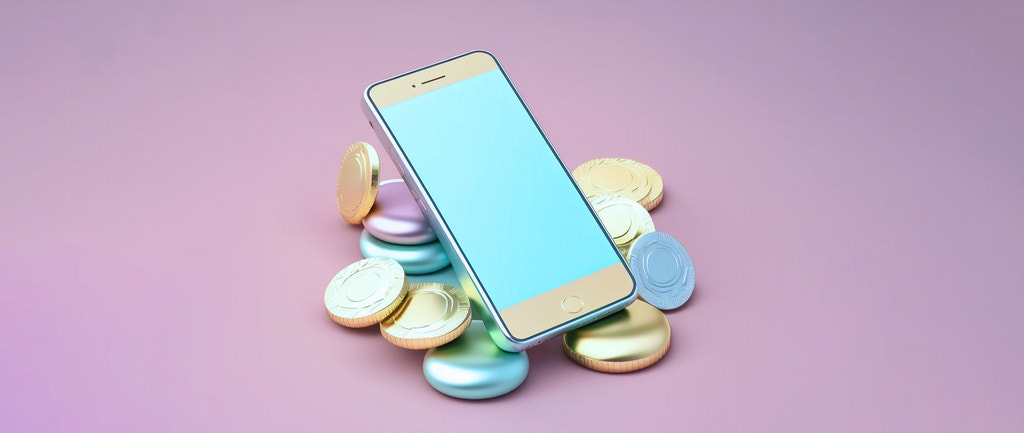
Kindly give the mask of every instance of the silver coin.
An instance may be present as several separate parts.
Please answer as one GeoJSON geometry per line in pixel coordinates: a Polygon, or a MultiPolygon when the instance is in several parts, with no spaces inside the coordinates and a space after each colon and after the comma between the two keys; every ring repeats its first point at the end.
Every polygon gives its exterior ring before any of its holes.
{"type": "Polygon", "coordinates": [[[643,235],[632,244],[628,255],[630,267],[637,282],[639,294],[645,301],[662,310],[670,310],[680,307],[691,297],[695,284],[695,270],[691,257],[679,241],[666,233],[654,231],[643,235]]]}

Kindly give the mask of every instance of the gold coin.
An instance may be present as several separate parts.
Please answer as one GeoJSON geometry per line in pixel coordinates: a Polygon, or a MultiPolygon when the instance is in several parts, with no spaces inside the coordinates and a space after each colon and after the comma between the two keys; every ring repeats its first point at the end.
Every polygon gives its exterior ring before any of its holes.
{"type": "Polygon", "coordinates": [[[659,173],[652,168],[636,161],[636,164],[647,170],[646,174],[651,186],[651,190],[646,197],[638,202],[640,204],[648,211],[652,210],[660,204],[664,197],[664,183],[662,178],[659,173]]]}
{"type": "Polygon", "coordinates": [[[616,158],[601,158],[589,161],[576,168],[572,173],[585,195],[589,198],[596,195],[616,194],[637,202],[647,210],[652,210],[662,201],[664,190],[663,178],[653,169],[642,163],[630,159],[616,158]]]}
{"type": "Polygon", "coordinates": [[[666,354],[670,345],[671,331],[668,319],[660,310],[642,301],[638,300],[625,309],[591,324],[569,332],[563,336],[563,350],[573,360],[584,367],[601,372],[618,373],[630,372],[642,369],[654,364],[666,354]]]}
{"type": "Polygon", "coordinates": [[[337,180],[336,190],[337,204],[340,213],[345,220],[352,224],[360,224],[362,220],[369,212],[377,196],[380,174],[380,162],[374,147],[361,141],[351,145],[346,151],[342,159],[337,180]]]}
{"type": "Polygon", "coordinates": [[[387,340],[397,346],[409,349],[427,349],[443,345],[455,339],[469,327],[471,319],[469,299],[461,289],[441,283],[419,283],[411,284],[405,300],[394,313],[381,321],[381,334],[387,340]]]}
{"type": "Polygon", "coordinates": [[[408,285],[405,273],[400,264],[389,258],[368,258],[349,265],[335,276],[327,287],[324,300],[327,311],[333,321],[347,327],[364,327],[378,323],[392,313],[401,303],[407,295],[408,285]]]}
{"type": "Polygon", "coordinates": [[[628,252],[634,241],[644,234],[655,231],[654,223],[648,212],[636,202],[617,195],[598,195],[590,198],[591,203],[606,230],[612,237],[623,256],[628,258],[628,252]]]}

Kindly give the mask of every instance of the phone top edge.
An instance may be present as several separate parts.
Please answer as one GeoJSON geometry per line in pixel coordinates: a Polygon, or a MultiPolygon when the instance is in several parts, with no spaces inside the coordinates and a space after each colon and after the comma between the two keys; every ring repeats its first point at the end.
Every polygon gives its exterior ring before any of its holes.
{"type": "Polygon", "coordinates": [[[500,64],[495,56],[490,51],[479,49],[474,49],[447,58],[424,66],[415,68],[403,73],[399,74],[374,82],[367,86],[366,90],[378,84],[397,78],[403,77],[420,70],[425,69],[468,55],[476,53],[482,53],[491,57],[495,62],[500,64]]]}
{"type": "MultiPolygon", "coordinates": [[[[382,105],[376,103],[371,96],[372,90],[379,85],[391,83],[417,73],[437,67],[442,65],[477,53],[486,55],[498,70],[503,70],[498,60],[491,52],[481,49],[477,49],[462,53],[434,63],[414,69],[408,71],[404,73],[380,80],[370,84],[364,90],[364,98],[371,102],[375,108],[380,109],[385,107],[405,100],[436,89],[427,90],[420,92],[408,98],[404,98],[400,101],[390,102],[386,104],[382,105]]],[[[459,81],[470,77],[470,76],[459,77],[459,81]]],[[[486,72],[486,70],[485,70],[478,73],[486,72]]]]}

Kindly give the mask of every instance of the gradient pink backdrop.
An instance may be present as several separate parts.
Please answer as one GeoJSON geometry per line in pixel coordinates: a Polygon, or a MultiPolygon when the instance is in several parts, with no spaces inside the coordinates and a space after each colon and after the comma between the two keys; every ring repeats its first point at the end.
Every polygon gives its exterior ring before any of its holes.
{"type": "MultiPolygon", "coordinates": [[[[661,2],[406,2],[103,2],[4,2],[0,7],[0,146],[0,431],[178,431],[516,431],[929,432],[948,431],[1017,432],[1024,430],[1024,48],[1024,6],[1019,2],[661,2]],[[664,175],[667,193],[654,222],[686,244],[698,267],[698,291],[686,307],[670,313],[674,348],[656,367],[631,375],[605,375],[578,368],[552,342],[530,351],[532,370],[523,388],[504,398],[477,403],[452,400],[433,391],[421,377],[422,352],[392,348],[372,329],[350,330],[334,325],[323,312],[322,291],[333,274],[359,257],[356,227],[344,224],[335,210],[333,185],[342,150],[356,139],[376,142],[357,104],[367,83],[478,47],[497,54],[569,167],[595,157],[620,156],[646,161],[664,175]]],[[[397,176],[389,160],[383,177],[397,176]]]]}

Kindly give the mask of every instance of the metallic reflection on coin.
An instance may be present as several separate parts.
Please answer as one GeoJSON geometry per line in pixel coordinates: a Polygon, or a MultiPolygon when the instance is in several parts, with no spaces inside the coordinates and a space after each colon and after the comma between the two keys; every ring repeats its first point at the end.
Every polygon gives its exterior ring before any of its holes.
{"type": "MultiPolygon", "coordinates": [[[[432,282],[447,284],[457,288],[462,288],[462,284],[459,279],[452,266],[447,266],[441,270],[425,274],[406,274],[410,284],[432,282]]],[[[478,320],[483,318],[485,314],[489,314],[484,307],[470,297],[471,309],[471,316],[478,320]]]]}
{"type": "Polygon", "coordinates": [[[394,345],[409,349],[426,349],[443,345],[453,340],[463,333],[469,326],[471,318],[469,298],[459,289],[442,283],[418,283],[410,285],[406,298],[394,313],[381,321],[381,332],[383,337],[394,345]]]}
{"type": "Polygon", "coordinates": [[[613,239],[623,256],[627,257],[629,249],[633,242],[644,234],[655,231],[654,223],[648,212],[636,202],[617,195],[598,195],[590,198],[591,203],[603,226],[613,239]]]}
{"type": "Polygon", "coordinates": [[[336,275],[329,284],[325,292],[324,301],[328,313],[333,321],[347,327],[364,327],[378,323],[393,312],[405,298],[408,286],[405,274],[400,265],[394,260],[383,258],[371,258],[358,261],[348,266],[336,275]]]}
{"type": "Polygon", "coordinates": [[[657,207],[662,201],[664,197],[664,182],[660,174],[650,167],[634,161],[640,169],[644,171],[649,181],[651,188],[650,192],[642,199],[637,201],[647,210],[650,211],[657,207]]]}
{"type": "Polygon", "coordinates": [[[642,369],[654,364],[666,354],[670,346],[671,332],[669,321],[661,311],[642,301],[638,300],[625,309],[591,324],[569,332],[563,336],[563,350],[573,360],[584,367],[601,372],[618,373],[630,372],[642,369]]]}
{"type": "Polygon", "coordinates": [[[427,219],[420,210],[403,180],[399,179],[394,179],[381,182],[373,207],[362,221],[366,230],[376,238],[391,243],[405,245],[413,245],[427,243],[437,239],[427,219]]]}
{"type": "Polygon", "coordinates": [[[422,274],[434,272],[442,269],[450,264],[450,260],[440,242],[436,241],[418,245],[400,245],[385,242],[375,238],[365,230],[361,234],[359,243],[360,249],[364,257],[384,257],[393,259],[400,263],[407,274],[422,274]]]}
{"type": "Polygon", "coordinates": [[[525,351],[519,352],[505,352],[495,345],[482,321],[473,320],[471,325],[460,337],[445,345],[428,350],[424,358],[423,369],[426,380],[431,386],[440,392],[453,397],[464,399],[485,399],[501,396],[514,390],[526,379],[529,368],[529,361],[525,351]]]}
{"type": "Polygon", "coordinates": [[[663,200],[664,185],[661,176],[651,167],[633,160],[620,158],[602,158],[589,161],[576,168],[572,173],[583,192],[588,198],[598,195],[616,194],[637,202],[647,210],[653,210],[663,200]]]}
{"type": "Polygon", "coordinates": [[[358,142],[351,145],[346,151],[342,159],[337,180],[336,191],[337,205],[340,213],[345,220],[352,224],[359,224],[370,210],[377,195],[380,172],[380,164],[378,156],[374,148],[369,144],[362,142],[358,142]]]}
{"type": "Polygon", "coordinates": [[[438,271],[425,274],[412,274],[406,275],[410,284],[430,282],[443,283],[459,288],[461,288],[461,284],[454,270],[451,266],[446,266],[446,267],[438,271]]]}
{"type": "Polygon", "coordinates": [[[695,286],[695,270],[691,257],[679,241],[664,232],[652,232],[642,236],[634,242],[629,253],[629,264],[636,280],[639,296],[649,303],[662,310],[668,310],[680,307],[691,297],[695,286]]]}

